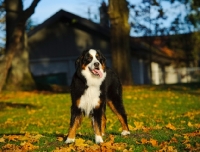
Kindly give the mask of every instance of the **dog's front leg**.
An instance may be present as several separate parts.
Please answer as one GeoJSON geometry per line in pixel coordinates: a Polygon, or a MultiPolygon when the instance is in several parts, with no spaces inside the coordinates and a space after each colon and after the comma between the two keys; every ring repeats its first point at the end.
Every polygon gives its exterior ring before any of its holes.
{"type": "Polygon", "coordinates": [[[95,134],[95,140],[96,144],[99,144],[103,142],[102,135],[102,130],[101,126],[102,128],[102,122],[101,124],[102,120],[101,121],[102,117],[102,111],[99,109],[95,109],[93,114],[92,121],[95,134]]]}
{"type": "Polygon", "coordinates": [[[82,117],[81,110],[75,107],[71,107],[71,115],[70,126],[68,136],[66,141],[64,142],[68,144],[68,143],[72,143],[75,142],[75,137],[76,131],[79,126],[81,123],[82,117]]]}

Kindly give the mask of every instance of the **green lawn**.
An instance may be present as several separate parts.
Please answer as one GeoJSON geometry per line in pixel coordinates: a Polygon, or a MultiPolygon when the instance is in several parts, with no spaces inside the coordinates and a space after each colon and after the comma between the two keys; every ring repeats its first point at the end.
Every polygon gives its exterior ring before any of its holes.
{"type": "Polygon", "coordinates": [[[32,92],[4,92],[0,94],[0,151],[13,150],[25,151],[29,150],[38,151],[101,151],[147,151],[200,151],[200,84],[187,84],[183,85],[148,86],[124,87],[123,97],[126,110],[128,117],[129,127],[132,135],[124,137],[120,136],[121,130],[120,124],[115,115],[107,107],[107,123],[106,134],[104,138],[105,143],[98,145],[94,144],[94,134],[91,125],[90,119],[84,118],[81,126],[77,131],[76,143],[68,145],[64,144],[68,131],[70,116],[70,108],[71,102],[69,93],[32,92]]]}

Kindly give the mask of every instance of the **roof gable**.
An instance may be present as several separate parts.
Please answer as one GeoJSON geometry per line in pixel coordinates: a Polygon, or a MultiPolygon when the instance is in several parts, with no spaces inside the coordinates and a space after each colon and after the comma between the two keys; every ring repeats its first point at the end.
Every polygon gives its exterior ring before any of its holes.
{"type": "Polygon", "coordinates": [[[61,9],[52,16],[46,20],[42,23],[37,26],[32,30],[28,32],[28,36],[30,37],[38,31],[60,20],[70,20],[70,21],[75,23],[81,27],[87,28],[88,29],[108,37],[110,36],[109,28],[107,28],[99,24],[93,22],[89,20],[76,15],[61,9]]]}

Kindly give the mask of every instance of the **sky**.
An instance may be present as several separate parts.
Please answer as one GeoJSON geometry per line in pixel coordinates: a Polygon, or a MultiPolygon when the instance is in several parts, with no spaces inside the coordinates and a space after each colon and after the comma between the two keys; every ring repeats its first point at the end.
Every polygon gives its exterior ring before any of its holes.
{"type": "MultiPolygon", "coordinates": [[[[38,4],[35,10],[35,12],[31,17],[32,20],[35,25],[40,24],[57,12],[61,9],[82,17],[88,19],[89,19],[88,10],[89,9],[91,13],[91,14],[90,18],[95,22],[99,22],[99,9],[100,5],[103,0],[41,0],[38,4]]],[[[27,9],[25,8],[29,7],[33,0],[23,0],[24,9],[27,9]]],[[[5,37],[5,32],[1,31],[0,31],[0,43],[1,45],[5,42],[1,39],[5,37]]],[[[128,1],[133,1],[135,4],[142,1],[143,0],[130,0],[128,1]]],[[[108,4],[108,0],[104,0],[107,4],[108,4]]]]}
{"type": "MultiPolygon", "coordinates": [[[[35,25],[40,24],[57,12],[61,9],[67,11],[84,18],[89,19],[88,11],[90,11],[91,12],[90,19],[93,21],[98,23],[99,21],[99,8],[103,0],[41,0],[38,4],[35,10],[35,12],[31,17],[32,20],[35,25]]],[[[28,6],[29,7],[33,0],[23,0],[24,8],[25,10],[28,6]]],[[[141,0],[126,0],[128,1],[132,4],[138,4],[143,1],[141,0]]],[[[5,33],[1,32],[0,33],[0,37],[1,38],[4,37],[5,33]]],[[[164,4],[165,8],[170,10],[170,8],[167,8],[167,4],[164,4]]],[[[108,5],[108,0],[104,0],[105,1],[108,5]]],[[[0,39],[0,43],[2,42],[1,39],[0,39]]]]}
{"type": "MultiPolygon", "coordinates": [[[[93,21],[98,22],[99,20],[99,8],[102,1],[103,0],[41,0],[36,8],[35,13],[31,16],[32,20],[38,24],[41,23],[48,18],[54,14],[61,9],[65,9],[64,10],[88,19],[89,17],[88,13],[88,9],[90,10],[91,14],[91,16],[90,16],[93,21]]],[[[31,4],[32,0],[24,0],[24,8],[26,8],[31,4]]],[[[130,0],[135,2],[136,3],[140,2],[143,0],[130,0]]],[[[107,4],[108,4],[108,0],[104,0],[107,4]]]]}
{"type": "MultiPolygon", "coordinates": [[[[41,23],[48,18],[57,12],[61,9],[72,13],[80,16],[84,18],[88,18],[88,10],[89,8],[92,15],[91,16],[94,20],[94,14],[98,15],[98,7],[99,7],[102,0],[63,0],[41,0],[36,8],[35,13],[31,16],[32,20],[38,24],[41,23]]],[[[32,0],[24,0],[24,8],[26,8],[31,4],[32,0]]]]}

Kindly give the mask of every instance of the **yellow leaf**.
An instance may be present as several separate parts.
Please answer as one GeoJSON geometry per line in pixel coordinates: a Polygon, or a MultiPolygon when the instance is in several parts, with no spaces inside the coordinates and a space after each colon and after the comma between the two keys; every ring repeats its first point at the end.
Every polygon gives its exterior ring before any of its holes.
{"type": "Polygon", "coordinates": [[[195,127],[198,129],[200,129],[200,124],[195,124],[195,127]]]}
{"type": "Polygon", "coordinates": [[[31,137],[38,140],[42,137],[44,136],[40,134],[38,134],[34,136],[31,137]]]}
{"type": "Polygon", "coordinates": [[[153,147],[157,147],[158,145],[158,144],[157,140],[155,140],[151,138],[149,142],[151,143],[153,147]]]}
{"type": "Polygon", "coordinates": [[[188,122],[188,126],[190,127],[194,127],[193,126],[191,122],[188,122]]]}
{"type": "Polygon", "coordinates": [[[133,131],[134,129],[134,127],[129,124],[128,123],[129,130],[133,131]]]}
{"type": "Polygon", "coordinates": [[[158,124],[153,128],[158,129],[162,129],[162,127],[158,124]]]}
{"type": "Polygon", "coordinates": [[[144,138],[141,139],[142,144],[147,144],[148,142],[148,140],[144,138]]]}
{"type": "MultiPolygon", "coordinates": [[[[117,151],[122,151],[123,149],[123,152],[125,152],[125,147],[126,149],[127,145],[126,143],[114,143],[113,146],[113,148],[114,146],[117,151]]],[[[126,151],[128,151],[127,149],[126,151]]]]}
{"type": "Polygon", "coordinates": [[[186,149],[190,149],[192,147],[191,144],[185,144],[186,148],[186,149]]]}
{"type": "Polygon", "coordinates": [[[20,136],[14,135],[10,135],[6,137],[9,141],[17,141],[19,137],[20,136]]]}
{"type": "Polygon", "coordinates": [[[79,138],[75,140],[75,146],[83,146],[84,147],[89,145],[84,143],[86,141],[84,139],[80,138],[79,138]]]}
{"type": "Polygon", "coordinates": [[[109,137],[110,141],[114,142],[114,140],[115,136],[113,135],[109,135],[109,137]]]}
{"type": "Polygon", "coordinates": [[[135,130],[142,129],[143,127],[143,122],[134,122],[135,128],[135,130]]]}
{"type": "Polygon", "coordinates": [[[174,126],[170,123],[166,125],[166,128],[173,130],[176,130],[175,126],[174,126]]]}
{"type": "Polygon", "coordinates": [[[167,151],[173,152],[177,152],[176,148],[175,150],[173,146],[168,146],[167,149],[167,151]]]}
{"type": "Polygon", "coordinates": [[[35,150],[33,149],[38,149],[39,147],[40,146],[36,146],[28,142],[24,143],[23,144],[22,150],[26,151],[35,150]]]}
{"type": "Polygon", "coordinates": [[[0,143],[4,143],[5,141],[6,140],[2,137],[1,139],[0,137],[0,143]]]}
{"type": "Polygon", "coordinates": [[[13,150],[17,150],[18,148],[18,146],[14,144],[7,144],[3,146],[2,149],[3,151],[4,149],[12,151],[13,150]]]}
{"type": "Polygon", "coordinates": [[[101,149],[101,151],[114,151],[112,150],[116,148],[117,147],[112,144],[114,144],[114,140],[115,136],[113,135],[109,135],[109,141],[101,143],[100,145],[101,149]]]}
{"type": "Polygon", "coordinates": [[[133,97],[129,95],[128,95],[124,97],[127,99],[131,99],[133,97]]]}
{"type": "Polygon", "coordinates": [[[63,141],[63,137],[57,137],[57,141],[63,141]]]}

